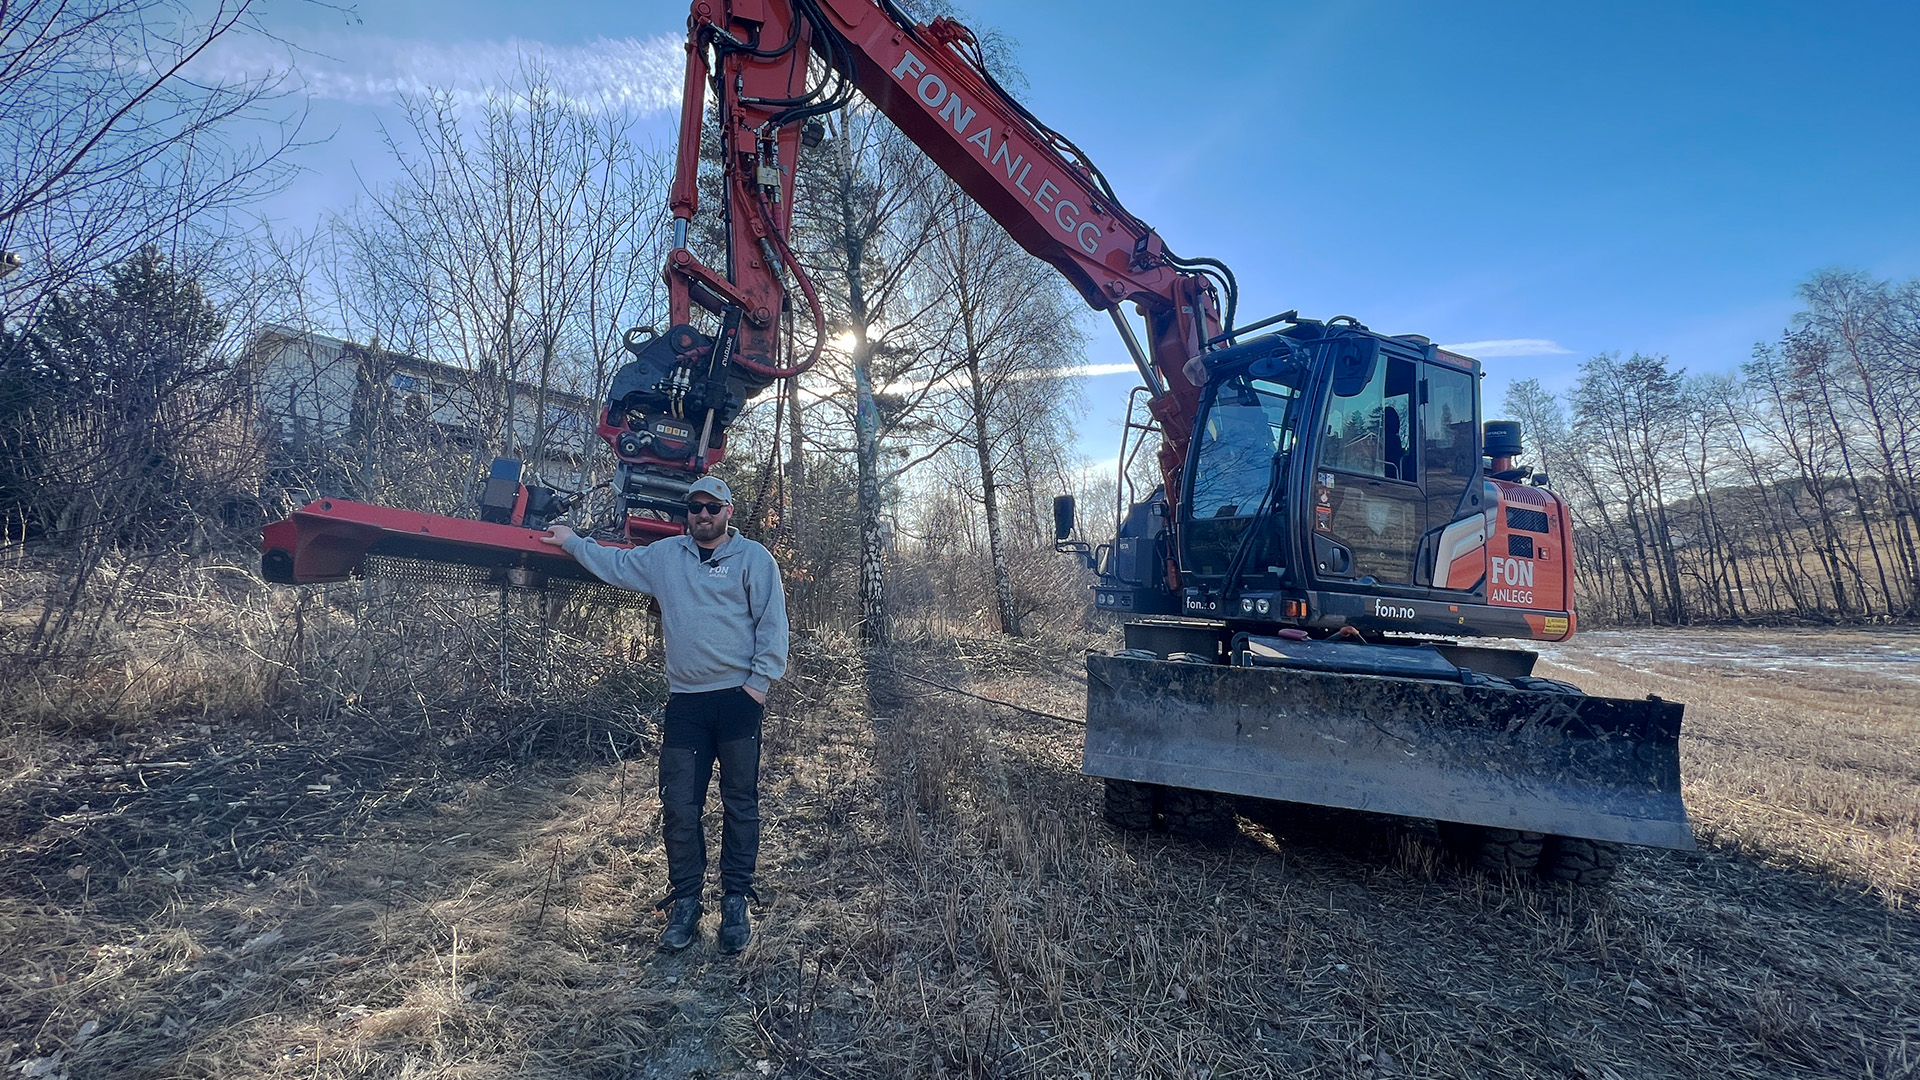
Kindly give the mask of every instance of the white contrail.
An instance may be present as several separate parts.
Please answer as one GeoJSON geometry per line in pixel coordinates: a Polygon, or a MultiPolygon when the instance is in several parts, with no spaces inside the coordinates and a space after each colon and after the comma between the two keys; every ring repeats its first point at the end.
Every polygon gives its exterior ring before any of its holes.
{"type": "MultiPolygon", "coordinates": [[[[304,52],[294,58],[294,85],[312,97],[355,104],[386,105],[403,95],[440,91],[462,106],[510,96],[524,67],[541,70],[564,107],[583,112],[625,111],[644,116],[678,108],[684,65],[683,41],[670,37],[598,39],[572,46],[518,39],[445,43],[367,35],[327,34],[298,42],[304,52]]],[[[255,78],[289,67],[285,47],[256,38],[230,37],[219,41],[192,66],[195,78],[215,82],[255,78]]]]}
{"type": "Polygon", "coordinates": [[[1063,368],[1048,372],[1046,374],[1064,377],[1094,377],[1118,374],[1137,374],[1138,370],[1133,363],[1109,363],[1107,364],[1089,364],[1063,368]]]}
{"type": "Polygon", "coordinates": [[[1443,345],[1439,347],[1449,351],[1477,358],[1542,356],[1549,355],[1567,355],[1572,352],[1549,339],[1496,339],[1443,345]]]}

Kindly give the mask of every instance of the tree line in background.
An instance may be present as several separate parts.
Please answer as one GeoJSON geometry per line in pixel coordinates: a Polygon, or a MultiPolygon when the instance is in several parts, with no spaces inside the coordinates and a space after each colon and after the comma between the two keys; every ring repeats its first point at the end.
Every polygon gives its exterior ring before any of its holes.
{"type": "Polygon", "coordinates": [[[1532,434],[1536,459],[1575,513],[1581,613],[1605,623],[1803,620],[1843,622],[1920,616],[1920,281],[1886,282],[1861,273],[1830,271],[1817,274],[1799,290],[1804,307],[1777,341],[1759,346],[1738,373],[1690,375],[1663,356],[1598,356],[1583,364],[1578,381],[1562,402],[1532,379],[1513,385],[1505,406],[1532,434]]]}

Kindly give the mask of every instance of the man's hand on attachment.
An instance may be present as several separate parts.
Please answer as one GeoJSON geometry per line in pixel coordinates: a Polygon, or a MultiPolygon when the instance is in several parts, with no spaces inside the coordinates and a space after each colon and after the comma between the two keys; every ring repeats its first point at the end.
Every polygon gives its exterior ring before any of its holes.
{"type": "Polygon", "coordinates": [[[555,546],[563,546],[567,540],[577,535],[574,529],[564,524],[556,524],[551,526],[548,535],[541,537],[542,542],[555,546]]]}

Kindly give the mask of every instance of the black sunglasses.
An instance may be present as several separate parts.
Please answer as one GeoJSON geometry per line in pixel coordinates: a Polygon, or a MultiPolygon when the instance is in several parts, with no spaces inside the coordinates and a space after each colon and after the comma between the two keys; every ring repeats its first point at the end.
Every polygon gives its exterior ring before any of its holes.
{"type": "Polygon", "coordinates": [[[704,514],[718,515],[727,505],[723,503],[699,501],[689,501],[686,505],[689,516],[704,514]]]}

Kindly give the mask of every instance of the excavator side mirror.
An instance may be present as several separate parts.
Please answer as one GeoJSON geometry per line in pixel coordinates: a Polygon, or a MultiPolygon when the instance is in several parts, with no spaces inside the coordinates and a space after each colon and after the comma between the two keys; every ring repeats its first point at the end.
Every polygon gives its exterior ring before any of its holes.
{"type": "Polygon", "coordinates": [[[1377,365],[1377,344],[1369,340],[1355,339],[1340,342],[1334,365],[1333,384],[1333,395],[1340,398],[1350,398],[1358,395],[1370,384],[1377,365]]]}
{"type": "Polygon", "coordinates": [[[1055,534],[1054,551],[1075,554],[1086,568],[1095,569],[1097,562],[1096,552],[1087,541],[1071,539],[1075,521],[1075,498],[1071,494],[1054,497],[1053,508],[1055,534]]]}

